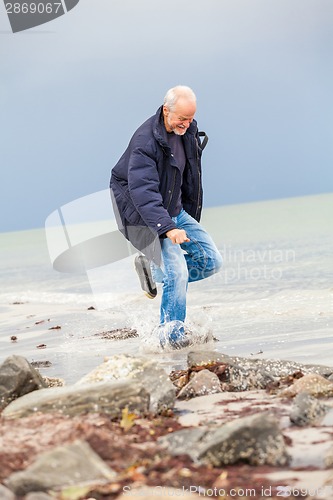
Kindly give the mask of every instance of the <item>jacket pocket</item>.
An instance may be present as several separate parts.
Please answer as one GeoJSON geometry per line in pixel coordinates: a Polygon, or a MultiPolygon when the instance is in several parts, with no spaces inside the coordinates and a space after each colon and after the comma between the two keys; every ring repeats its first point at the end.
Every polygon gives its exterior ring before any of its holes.
{"type": "Polygon", "coordinates": [[[124,208],[123,213],[125,218],[130,224],[137,225],[143,222],[143,221],[140,215],[132,204],[127,200],[126,204],[124,208]]]}

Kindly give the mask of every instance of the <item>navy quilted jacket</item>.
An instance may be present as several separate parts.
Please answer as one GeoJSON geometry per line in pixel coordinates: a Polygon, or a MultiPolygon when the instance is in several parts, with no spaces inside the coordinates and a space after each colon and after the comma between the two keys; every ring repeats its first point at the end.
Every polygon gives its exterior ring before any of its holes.
{"type": "Polygon", "coordinates": [[[201,160],[202,148],[198,133],[197,123],[194,119],[183,137],[184,148],[187,160],[183,176],[183,182],[181,187],[181,175],[167,142],[167,133],[164,125],[162,107],[157,110],[155,115],[151,117],[136,130],[126,150],[112,170],[110,184],[114,202],[119,212],[118,227],[135,247],[141,249],[136,239],[136,230],[131,235],[130,227],[148,227],[155,236],[163,237],[167,231],[176,227],[169,213],[173,212],[177,199],[177,193],[181,188],[183,208],[199,222],[201,214],[202,203],[201,160]]]}

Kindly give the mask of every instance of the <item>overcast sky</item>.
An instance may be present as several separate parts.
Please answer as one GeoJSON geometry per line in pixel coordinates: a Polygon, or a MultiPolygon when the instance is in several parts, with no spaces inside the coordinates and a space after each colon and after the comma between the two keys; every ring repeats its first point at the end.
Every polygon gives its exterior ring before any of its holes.
{"type": "Polygon", "coordinates": [[[197,118],[200,129],[205,130],[210,139],[203,158],[205,206],[214,206],[329,192],[333,191],[333,4],[332,0],[213,0],[180,2],[176,0],[81,0],[73,10],[53,21],[39,27],[15,34],[11,32],[4,5],[0,3],[0,87],[1,215],[0,232],[42,227],[48,215],[62,205],[108,187],[110,170],[122,153],[135,129],[158,108],[168,87],[178,84],[190,85],[197,94],[198,104],[197,118]]]}

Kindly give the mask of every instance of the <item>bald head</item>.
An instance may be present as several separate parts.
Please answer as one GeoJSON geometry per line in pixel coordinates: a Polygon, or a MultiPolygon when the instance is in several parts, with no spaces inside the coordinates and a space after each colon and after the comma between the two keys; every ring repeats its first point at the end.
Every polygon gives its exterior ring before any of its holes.
{"type": "Polygon", "coordinates": [[[174,111],[175,105],[179,99],[186,101],[192,102],[192,104],[196,105],[196,97],[192,89],[188,86],[178,85],[168,90],[164,98],[164,104],[170,111],[174,111]]]}

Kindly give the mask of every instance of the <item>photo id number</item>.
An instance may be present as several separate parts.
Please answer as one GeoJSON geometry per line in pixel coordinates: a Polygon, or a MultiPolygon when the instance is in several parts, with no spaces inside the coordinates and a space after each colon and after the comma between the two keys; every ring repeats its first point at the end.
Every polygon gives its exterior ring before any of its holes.
{"type": "Polygon", "coordinates": [[[31,4],[26,2],[21,4],[21,3],[16,2],[14,3],[5,3],[7,14],[43,14],[45,13],[50,14],[54,13],[57,14],[59,10],[62,6],[62,2],[51,4],[53,3],[45,3],[45,4],[41,2],[37,3],[32,2],[31,4]]]}

